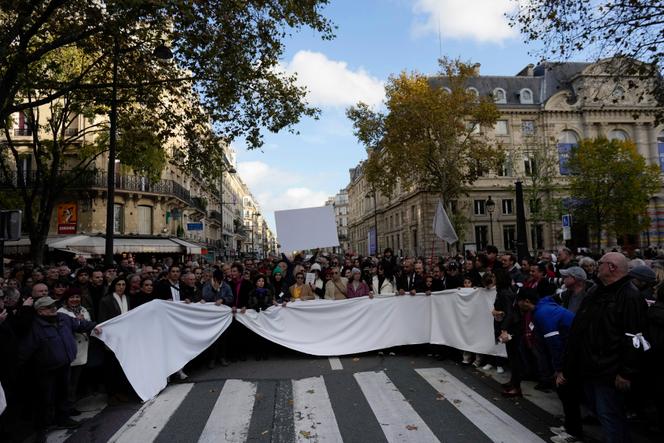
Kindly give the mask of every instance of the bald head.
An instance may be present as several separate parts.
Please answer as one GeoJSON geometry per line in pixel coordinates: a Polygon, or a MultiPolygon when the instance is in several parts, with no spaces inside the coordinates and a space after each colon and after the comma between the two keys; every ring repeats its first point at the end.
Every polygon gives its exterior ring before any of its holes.
{"type": "Polygon", "coordinates": [[[36,299],[47,296],[49,291],[48,286],[42,283],[38,283],[33,285],[31,294],[32,298],[36,300],[36,299]]]}
{"type": "Polygon", "coordinates": [[[603,256],[598,263],[598,271],[597,276],[604,285],[609,285],[619,280],[628,274],[628,258],[622,254],[615,252],[610,252],[603,256]]]}

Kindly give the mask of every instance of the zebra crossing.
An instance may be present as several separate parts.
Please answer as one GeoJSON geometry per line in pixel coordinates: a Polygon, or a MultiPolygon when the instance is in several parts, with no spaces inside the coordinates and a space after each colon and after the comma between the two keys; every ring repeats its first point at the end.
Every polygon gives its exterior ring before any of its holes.
{"type": "MultiPolygon", "coordinates": [[[[203,381],[170,385],[158,396],[142,405],[103,441],[122,443],[147,442],[362,442],[414,443],[425,442],[541,442],[549,440],[548,426],[558,424],[552,416],[543,415],[535,426],[533,416],[524,418],[517,402],[491,396],[474,386],[468,384],[443,367],[389,368],[358,372],[334,372],[318,376],[284,380],[248,379],[234,379],[203,381]]],[[[90,437],[84,429],[71,435],[70,442],[84,441],[90,437]]]]}

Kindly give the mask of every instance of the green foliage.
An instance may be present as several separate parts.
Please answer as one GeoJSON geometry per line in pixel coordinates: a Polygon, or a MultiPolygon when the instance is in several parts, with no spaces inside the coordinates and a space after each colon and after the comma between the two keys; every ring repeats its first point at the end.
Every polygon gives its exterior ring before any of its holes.
{"type": "Polygon", "coordinates": [[[594,229],[598,250],[600,246],[601,233],[603,229],[618,236],[637,233],[648,226],[647,208],[649,200],[660,188],[660,173],[657,165],[648,165],[643,157],[638,153],[634,142],[599,138],[592,140],[584,140],[572,151],[569,161],[569,168],[572,174],[570,182],[570,193],[572,198],[579,202],[575,207],[574,212],[575,217],[590,224],[594,229]]]}
{"type": "Polygon", "coordinates": [[[455,199],[485,171],[495,168],[503,156],[502,147],[490,144],[476,129],[476,124],[482,128],[492,126],[499,117],[499,113],[491,97],[478,97],[466,89],[468,79],[475,74],[471,65],[456,60],[440,60],[440,79],[432,79],[417,73],[402,73],[389,79],[386,88],[386,114],[371,110],[366,104],[360,103],[347,111],[347,116],[353,121],[356,137],[367,147],[368,159],[364,167],[364,172],[370,184],[385,195],[390,195],[399,182],[404,189],[420,189],[441,194],[446,201],[455,199]],[[441,81],[451,92],[436,84],[437,80],[441,81]]]}

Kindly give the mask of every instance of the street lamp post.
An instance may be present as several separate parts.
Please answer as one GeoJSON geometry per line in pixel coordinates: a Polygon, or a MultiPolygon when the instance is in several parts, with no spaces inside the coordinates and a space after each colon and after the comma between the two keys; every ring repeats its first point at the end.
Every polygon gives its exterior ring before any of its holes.
{"type": "MultiPolygon", "coordinates": [[[[109,115],[109,137],[107,191],[107,203],[104,263],[108,265],[113,265],[114,235],[114,222],[115,214],[114,210],[115,190],[115,169],[117,142],[117,134],[118,106],[117,93],[118,69],[120,53],[120,47],[119,36],[116,34],[113,39],[113,55],[111,93],[111,107],[109,115]]],[[[159,59],[166,60],[172,58],[172,53],[169,48],[162,44],[154,48],[153,56],[159,59]]]]}
{"type": "Polygon", "coordinates": [[[490,221],[491,244],[494,245],[493,221],[493,213],[495,210],[495,203],[492,199],[490,195],[485,204],[487,212],[489,213],[490,221]]]}
{"type": "Polygon", "coordinates": [[[220,213],[221,235],[222,244],[221,247],[221,253],[224,260],[226,256],[226,243],[224,229],[224,184],[223,180],[224,172],[228,172],[230,174],[235,174],[236,172],[234,167],[231,166],[226,169],[222,169],[221,174],[221,179],[220,202],[220,213]]]}
{"type": "Polygon", "coordinates": [[[366,196],[367,198],[371,197],[373,198],[374,220],[375,247],[375,254],[376,256],[379,252],[378,239],[378,235],[377,212],[377,204],[376,191],[374,188],[373,190],[367,193],[366,196]]]}

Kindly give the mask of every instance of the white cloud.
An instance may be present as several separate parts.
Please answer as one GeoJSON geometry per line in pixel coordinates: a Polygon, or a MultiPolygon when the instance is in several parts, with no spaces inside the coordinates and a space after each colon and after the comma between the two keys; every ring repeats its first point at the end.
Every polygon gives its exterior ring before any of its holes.
{"type": "Polygon", "coordinates": [[[384,81],[372,76],[362,68],[352,71],[346,62],[331,60],[322,53],[302,50],[295,54],[293,58],[284,68],[288,73],[297,73],[298,85],[308,87],[308,100],[312,105],[324,107],[345,107],[361,101],[373,106],[378,106],[384,100],[384,81]]]}
{"type": "Polygon", "coordinates": [[[272,167],[262,161],[249,161],[238,163],[238,172],[253,194],[261,208],[261,212],[265,217],[271,227],[275,228],[274,217],[274,211],[278,210],[293,209],[318,206],[323,206],[329,195],[325,192],[302,185],[312,181],[311,177],[307,178],[291,171],[272,167]]]}
{"type": "Polygon", "coordinates": [[[423,17],[414,24],[413,31],[418,36],[429,34],[437,35],[440,29],[441,36],[460,39],[470,38],[480,42],[494,42],[499,43],[506,39],[516,36],[518,32],[510,27],[505,14],[513,11],[517,4],[511,0],[416,0],[413,7],[415,13],[423,17]]]}

